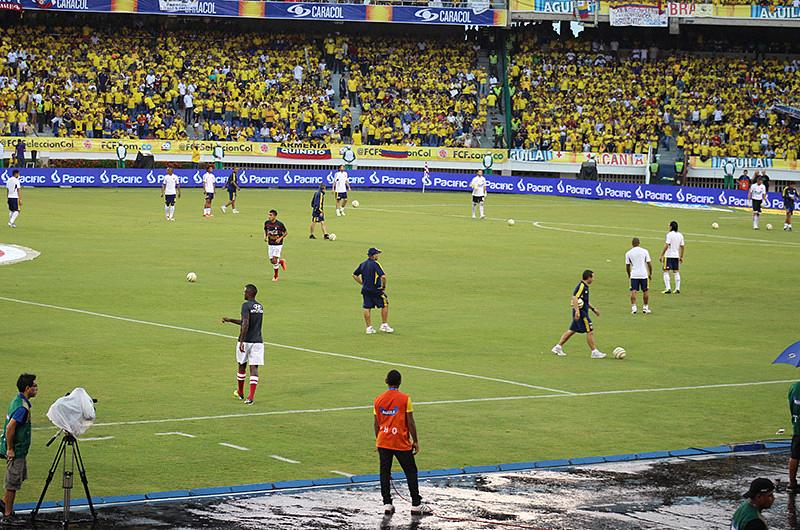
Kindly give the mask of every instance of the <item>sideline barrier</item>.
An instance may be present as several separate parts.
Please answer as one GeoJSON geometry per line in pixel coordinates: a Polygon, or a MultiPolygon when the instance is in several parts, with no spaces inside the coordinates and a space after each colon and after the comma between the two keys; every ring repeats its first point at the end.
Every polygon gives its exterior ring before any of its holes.
{"type": "MultiPolygon", "coordinates": [[[[491,175],[487,178],[490,193],[562,196],[566,197],[675,203],[680,204],[731,207],[748,207],[747,191],[606,182],[551,178],[534,178],[491,175]]],[[[20,170],[22,186],[45,187],[102,187],[155,188],[160,186],[165,174],[165,169],[89,169],[71,168],[63,169],[40,168],[20,170]]],[[[472,174],[433,172],[426,176],[421,172],[411,172],[392,170],[353,170],[349,172],[351,186],[358,188],[468,192],[472,174]]],[[[238,184],[244,188],[314,188],[322,184],[332,184],[334,170],[276,170],[243,170],[238,177],[238,184]]],[[[175,170],[183,188],[201,187],[203,170],[175,170]]],[[[783,202],[778,193],[772,192],[763,203],[764,208],[783,209],[783,202]]],[[[230,168],[215,173],[217,186],[222,186],[226,182],[230,168]]],[[[5,169],[0,175],[0,183],[4,184],[10,175],[11,169],[5,169]]]]}

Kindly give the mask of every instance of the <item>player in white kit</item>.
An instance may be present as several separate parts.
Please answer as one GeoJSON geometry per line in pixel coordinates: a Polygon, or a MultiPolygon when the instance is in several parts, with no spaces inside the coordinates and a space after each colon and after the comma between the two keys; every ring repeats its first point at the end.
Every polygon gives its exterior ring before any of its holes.
{"type": "Polygon", "coordinates": [[[215,178],[213,172],[212,172],[214,166],[208,165],[206,173],[202,176],[205,199],[203,214],[204,218],[209,218],[213,217],[211,205],[214,197],[215,187],[215,178]]]}
{"type": "Polygon", "coordinates": [[[6,181],[7,195],[7,201],[9,212],[9,217],[8,226],[12,228],[16,228],[15,222],[21,210],[22,204],[21,189],[21,185],[19,177],[19,170],[12,170],[12,176],[6,181]]]}
{"type": "Polygon", "coordinates": [[[333,181],[333,189],[336,199],[336,216],[345,216],[345,208],[348,198],[348,191],[351,191],[348,174],[345,170],[345,166],[340,164],[339,169],[340,170],[335,173],[333,181]]]}
{"type": "Polygon", "coordinates": [[[680,265],[683,261],[685,243],[683,235],[678,230],[678,223],[675,221],[670,221],[670,230],[666,236],[666,242],[659,259],[663,264],[663,276],[665,287],[663,294],[672,294],[669,272],[672,269],[675,281],[675,294],[680,294],[680,286],[681,278],[679,270],[680,265]]]}
{"type": "Polygon", "coordinates": [[[167,221],[174,221],[174,214],[176,197],[180,199],[180,186],[179,177],[173,173],[173,169],[170,167],[164,177],[161,188],[161,197],[165,199],[165,216],[167,221]]]}
{"type": "Polygon", "coordinates": [[[750,199],[752,203],[753,219],[753,230],[759,230],[759,218],[762,211],[762,202],[766,199],[767,195],[766,187],[763,183],[762,178],[758,176],[756,183],[750,189],[748,195],[748,199],[750,199]]]}
{"type": "Polygon", "coordinates": [[[639,246],[641,241],[635,236],[632,240],[632,248],[625,254],[626,270],[627,274],[630,280],[630,290],[631,314],[637,314],[637,291],[642,289],[643,295],[643,314],[647,314],[651,313],[649,306],[649,281],[652,275],[652,266],[650,254],[647,250],[639,246]]]}
{"type": "Polygon", "coordinates": [[[476,218],[476,206],[479,206],[479,212],[481,220],[485,218],[484,211],[484,202],[487,192],[488,183],[483,174],[483,170],[479,170],[470,183],[470,187],[472,190],[472,218],[476,218]]]}

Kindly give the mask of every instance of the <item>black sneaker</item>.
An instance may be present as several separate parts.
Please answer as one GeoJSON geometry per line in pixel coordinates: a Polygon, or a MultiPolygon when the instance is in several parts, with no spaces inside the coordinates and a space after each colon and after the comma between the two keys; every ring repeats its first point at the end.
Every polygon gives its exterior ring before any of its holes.
{"type": "Polygon", "coordinates": [[[674,292],[674,294],[680,294],[680,290],[677,290],[677,288],[674,292]]]}
{"type": "Polygon", "coordinates": [[[800,485],[799,487],[797,483],[792,484],[790,483],[787,487],[786,491],[790,493],[796,493],[800,492],[800,485]]]}
{"type": "Polygon", "coordinates": [[[309,239],[316,239],[315,235],[311,234],[309,237],[309,239]]]}
{"type": "Polygon", "coordinates": [[[324,234],[324,239],[328,240],[329,238],[329,234],[325,233],[327,234],[324,234]]]}
{"type": "Polygon", "coordinates": [[[672,291],[668,289],[667,289],[663,291],[662,290],[662,294],[672,294],[672,291]]]}
{"type": "Polygon", "coordinates": [[[245,405],[253,405],[254,401],[254,400],[249,399],[245,399],[244,402],[245,405]]]}

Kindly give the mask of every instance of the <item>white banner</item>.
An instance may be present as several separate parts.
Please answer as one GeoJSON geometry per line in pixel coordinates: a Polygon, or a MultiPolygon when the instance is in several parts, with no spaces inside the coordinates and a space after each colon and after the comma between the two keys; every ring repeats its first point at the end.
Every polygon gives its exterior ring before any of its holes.
{"type": "Polygon", "coordinates": [[[655,5],[639,4],[623,4],[609,7],[609,20],[611,26],[633,26],[656,27],[668,27],[668,15],[666,10],[662,9],[655,5]]]}

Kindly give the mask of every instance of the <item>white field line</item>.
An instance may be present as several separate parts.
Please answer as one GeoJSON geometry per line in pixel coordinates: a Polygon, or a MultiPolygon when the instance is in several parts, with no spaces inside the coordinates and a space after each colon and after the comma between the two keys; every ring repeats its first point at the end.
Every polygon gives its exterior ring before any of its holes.
{"type": "Polygon", "coordinates": [[[331,473],[346,477],[350,478],[351,477],[355,476],[355,475],[348,473],[336,470],[330,470],[331,473]]]}
{"type": "Polygon", "coordinates": [[[109,440],[114,438],[114,436],[106,436],[104,437],[97,437],[83,438],[79,438],[79,441],[83,442],[94,441],[100,441],[109,440]]]}
{"type": "Polygon", "coordinates": [[[269,455],[270,458],[284,462],[292,464],[298,464],[301,462],[287,458],[277,455],[269,455]]]}
{"type": "Polygon", "coordinates": [[[235,449],[241,451],[249,451],[250,449],[248,448],[232,444],[219,442],[219,445],[235,449]]]}
{"type": "MultiPolygon", "coordinates": [[[[725,383],[691,386],[611,390],[577,393],[489,397],[415,402],[415,406],[424,406],[495,402],[563,398],[573,398],[612,395],[640,394],[705,390],[709,389],[732,388],[781,384],[794,383],[796,379],[789,380],[779,380],[736,383],[725,383]]],[[[314,414],[373,409],[372,405],[351,406],[330,408],[298,409],[202,416],[109,422],[93,424],[93,427],[133,426],[138,425],[181,422],[204,421],[251,417],[303,414],[314,414]]],[[[50,427],[40,427],[33,430],[53,429],[50,427]]]]}
{"type": "MultiPolygon", "coordinates": [[[[398,367],[413,369],[430,372],[501,383],[533,389],[569,395],[573,393],[567,391],[498,378],[421,366],[374,359],[352,355],[269,342],[265,342],[266,345],[278,348],[299,351],[327,356],[398,367]]],[[[23,300],[0,296],[0,300],[34,306],[65,311],[138,324],[220,337],[233,340],[237,340],[237,337],[214,332],[118,316],[79,309],[23,300]]]]}
{"type": "Polygon", "coordinates": [[[169,436],[171,435],[184,437],[189,438],[196,438],[196,436],[194,435],[189,434],[181,432],[163,432],[159,433],[155,433],[156,436],[169,436]]]}

